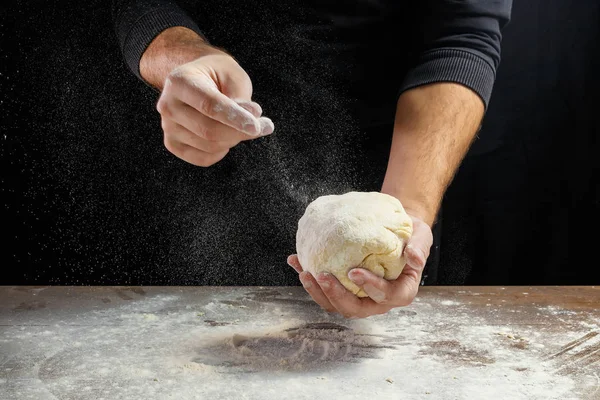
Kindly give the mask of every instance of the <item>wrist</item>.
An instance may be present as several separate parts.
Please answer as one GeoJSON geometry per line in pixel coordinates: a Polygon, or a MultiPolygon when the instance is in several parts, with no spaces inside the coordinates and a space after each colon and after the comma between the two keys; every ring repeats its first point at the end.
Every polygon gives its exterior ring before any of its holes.
{"type": "Polygon", "coordinates": [[[179,66],[192,61],[204,55],[218,51],[207,42],[199,35],[190,29],[183,27],[176,26],[167,29],[160,33],[150,44],[140,59],[140,74],[147,83],[161,91],[165,81],[170,72],[179,66]]]}

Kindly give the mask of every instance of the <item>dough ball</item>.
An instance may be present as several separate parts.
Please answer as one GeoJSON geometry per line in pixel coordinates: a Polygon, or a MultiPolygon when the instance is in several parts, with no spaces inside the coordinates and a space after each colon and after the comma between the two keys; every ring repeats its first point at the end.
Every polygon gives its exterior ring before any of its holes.
{"type": "Polygon", "coordinates": [[[405,265],[403,250],[412,234],[412,220],[406,213],[400,201],[392,196],[376,192],[349,192],[344,194],[321,196],[309,204],[299,221],[296,236],[296,248],[298,257],[303,269],[310,272],[315,276],[322,272],[332,273],[348,290],[360,297],[367,297],[366,293],[346,276],[349,270],[358,267],[367,269],[379,276],[389,280],[394,280],[399,276],[405,265]]]}

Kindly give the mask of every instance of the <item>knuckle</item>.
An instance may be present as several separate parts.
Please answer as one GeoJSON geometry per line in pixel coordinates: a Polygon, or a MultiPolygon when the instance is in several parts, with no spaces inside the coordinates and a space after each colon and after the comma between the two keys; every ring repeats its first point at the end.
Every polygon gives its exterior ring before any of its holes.
{"type": "Polygon", "coordinates": [[[199,121],[195,121],[192,126],[193,128],[193,132],[197,135],[203,138],[208,140],[207,136],[209,135],[209,131],[206,125],[203,123],[199,121]]]}
{"type": "Polygon", "coordinates": [[[210,166],[215,164],[225,157],[225,155],[229,152],[220,150],[222,151],[214,153],[213,154],[207,155],[207,159],[208,165],[206,166],[210,166]]]}
{"type": "Polygon", "coordinates": [[[249,75],[246,70],[245,70],[236,62],[238,68],[238,72],[240,75],[240,81],[244,84],[246,92],[249,96],[250,99],[253,93],[253,84],[251,79],[249,75]]]}
{"type": "Polygon", "coordinates": [[[227,152],[213,153],[212,154],[205,151],[198,151],[192,156],[189,157],[194,159],[188,162],[200,167],[209,167],[215,164],[221,160],[225,156],[227,152]]]}
{"type": "Polygon", "coordinates": [[[172,140],[166,135],[165,134],[163,142],[166,149],[170,152],[174,154],[177,154],[177,150],[176,146],[172,140]]]}
{"type": "Polygon", "coordinates": [[[206,141],[205,143],[205,147],[207,152],[212,154],[219,153],[225,150],[225,149],[220,143],[211,141],[206,141]]]}
{"type": "Polygon", "coordinates": [[[186,69],[181,66],[180,66],[171,71],[167,77],[165,81],[165,87],[180,83],[185,79],[186,74],[185,70],[186,69]]]}
{"type": "Polygon", "coordinates": [[[203,132],[199,134],[207,140],[207,141],[214,142],[218,141],[219,135],[217,131],[213,129],[210,129],[204,125],[203,124],[201,128],[203,132]]]}
{"type": "Polygon", "coordinates": [[[163,97],[161,97],[158,101],[156,105],[157,110],[161,115],[165,117],[169,117],[172,116],[172,111],[170,106],[167,100],[163,97]]]}
{"type": "Polygon", "coordinates": [[[208,167],[212,166],[215,162],[213,161],[208,157],[203,156],[199,156],[195,161],[194,163],[196,166],[205,167],[205,168],[208,167]]]}
{"type": "Polygon", "coordinates": [[[336,300],[338,296],[336,292],[335,294],[335,291],[332,291],[330,287],[322,286],[321,284],[320,288],[321,290],[329,300],[336,300]]]}
{"type": "Polygon", "coordinates": [[[167,118],[161,118],[161,127],[163,131],[165,134],[166,135],[170,134],[171,130],[171,123],[170,125],[167,118]]]}
{"type": "Polygon", "coordinates": [[[200,96],[198,100],[198,108],[201,113],[207,115],[212,115],[216,112],[217,112],[221,111],[219,106],[216,104],[214,100],[209,97],[205,96],[200,96]]]}
{"type": "Polygon", "coordinates": [[[214,158],[209,154],[200,152],[195,152],[192,163],[197,166],[202,167],[208,167],[212,166],[216,162],[214,158]]]}

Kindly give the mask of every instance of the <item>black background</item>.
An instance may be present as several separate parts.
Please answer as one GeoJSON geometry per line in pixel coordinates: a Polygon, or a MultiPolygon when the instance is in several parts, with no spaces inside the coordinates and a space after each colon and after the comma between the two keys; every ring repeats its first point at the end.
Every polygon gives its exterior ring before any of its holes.
{"type": "MultiPolygon", "coordinates": [[[[282,184],[248,172],[232,173],[231,164],[201,172],[171,156],[163,147],[159,117],[154,108],[157,94],[139,81],[125,68],[113,31],[108,1],[82,2],[17,1],[0,12],[1,63],[0,88],[1,227],[0,284],[194,284],[204,282],[222,284],[270,284],[253,275],[252,269],[232,280],[222,272],[198,267],[217,260],[252,264],[243,244],[229,246],[225,254],[201,252],[197,248],[220,248],[223,231],[240,231],[251,240],[266,240],[277,255],[260,268],[277,283],[293,280],[293,273],[284,265],[285,255],[293,251],[293,226],[307,201],[318,194],[345,190],[348,184],[338,174],[335,159],[323,173],[331,178],[319,187],[289,190],[278,202],[290,203],[289,210],[268,213],[278,208],[264,199],[255,205],[252,200],[258,194],[243,190],[247,181],[260,180],[265,192],[282,192],[282,184]],[[211,200],[224,206],[198,223],[195,208],[201,195],[216,196],[211,200]],[[289,226],[273,232],[257,232],[254,239],[246,227],[262,223],[261,217],[289,226]],[[213,192],[202,193],[202,181],[214,182],[222,171],[236,184],[218,183],[213,192]],[[246,202],[256,208],[257,213],[235,214],[234,205],[246,202]],[[226,226],[218,222],[233,216],[226,226]]],[[[478,284],[600,284],[597,229],[600,215],[598,97],[600,89],[600,4],[594,0],[515,0],[511,24],[504,31],[503,55],[492,101],[480,135],[503,136],[509,148],[519,149],[527,159],[526,167],[510,170],[499,163],[488,165],[509,188],[511,179],[522,202],[520,212],[524,217],[518,228],[524,250],[509,277],[482,273],[478,284]]],[[[280,122],[278,132],[291,132],[309,111],[293,103],[269,116],[280,122]]],[[[266,110],[288,98],[260,96],[271,82],[267,78],[254,83],[258,99],[266,110]]],[[[295,171],[271,157],[264,168],[282,170],[292,180],[295,171]]],[[[296,93],[309,105],[312,97],[331,96],[331,92],[296,93]]],[[[237,159],[240,170],[249,165],[241,151],[237,159]]],[[[441,263],[465,263],[448,256],[441,263]]],[[[299,154],[284,146],[282,155],[299,154]]],[[[248,145],[260,155],[260,143],[248,145]]],[[[329,111],[335,112],[335,101],[330,100],[329,111]]],[[[450,196],[462,188],[451,187],[450,196]]]]}

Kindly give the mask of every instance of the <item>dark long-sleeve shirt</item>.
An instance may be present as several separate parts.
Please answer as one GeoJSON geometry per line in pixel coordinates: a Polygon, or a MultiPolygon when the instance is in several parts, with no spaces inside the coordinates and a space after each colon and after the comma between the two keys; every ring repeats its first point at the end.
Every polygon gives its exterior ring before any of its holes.
{"type": "MultiPolygon", "coordinates": [[[[398,19],[397,24],[411,24],[410,29],[401,28],[392,32],[412,36],[401,40],[409,40],[418,45],[417,53],[409,68],[403,75],[398,88],[400,92],[428,83],[447,81],[463,84],[478,93],[487,106],[491,95],[496,73],[500,60],[501,29],[509,20],[513,0],[431,0],[417,6],[410,4],[420,2],[373,0],[356,0],[348,2],[322,1],[308,1],[289,4],[289,8],[305,6],[316,12],[321,26],[324,21],[337,26],[340,30],[360,32],[358,41],[374,41],[367,31],[376,31],[378,22],[410,14],[410,18],[398,19]],[[400,6],[394,3],[407,3],[400,6]]],[[[164,0],[114,0],[113,5],[113,16],[119,43],[128,66],[139,77],[139,60],[150,42],[164,29],[174,26],[188,27],[202,36],[204,28],[190,14],[199,11],[203,20],[219,21],[227,25],[224,15],[206,15],[202,4],[184,9],[174,1],[164,0]]],[[[406,46],[397,48],[391,47],[386,50],[402,58],[406,46]]],[[[232,25],[231,29],[245,29],[243,20],[232,25]]],[[[306,20],[306,13],[298,12],[302,17],[306,20]]],[[[410,51],[415,52],[415,47],[410,46],[410,51]]],[[[208,37],[211,41],[220,39],[208,37]]],[[[230,7],[236,7],[235,1],[230,7]]]]}
{"type": "Polygon", "coordinates": [[[254,90],[253,97],[275,123],[277,132],[269,137],[240,143],[222,161],[209,168],[195,168],[178,177],[180,196],[173,200],[170,218],[177,222],[177,238],[172,240],[172,266],[164,269],[167,276],[184,276],[187,283],[222,285],[275,285],[298,284],[297,275],[284,265],[285,256],[294,252],[295,224],[310,201],[321,195],[343,193],[351,190],[379,192],[386,168],[398,94],[406,90],[429,83],[448,81],[463,84],[478,93],[487,106],[500,60],[501,27],[509,21],[511,0],[441,0],[419,1],[381,0],[266,0],[256,1],[222,0],[114,0],[113,11],[116,31],[126,64],[140,79],[139,62],[144,50],[160,32],[171,26],[183,26],[204,35],[209,42],[228,51],[250,75],[254,90]]]}

